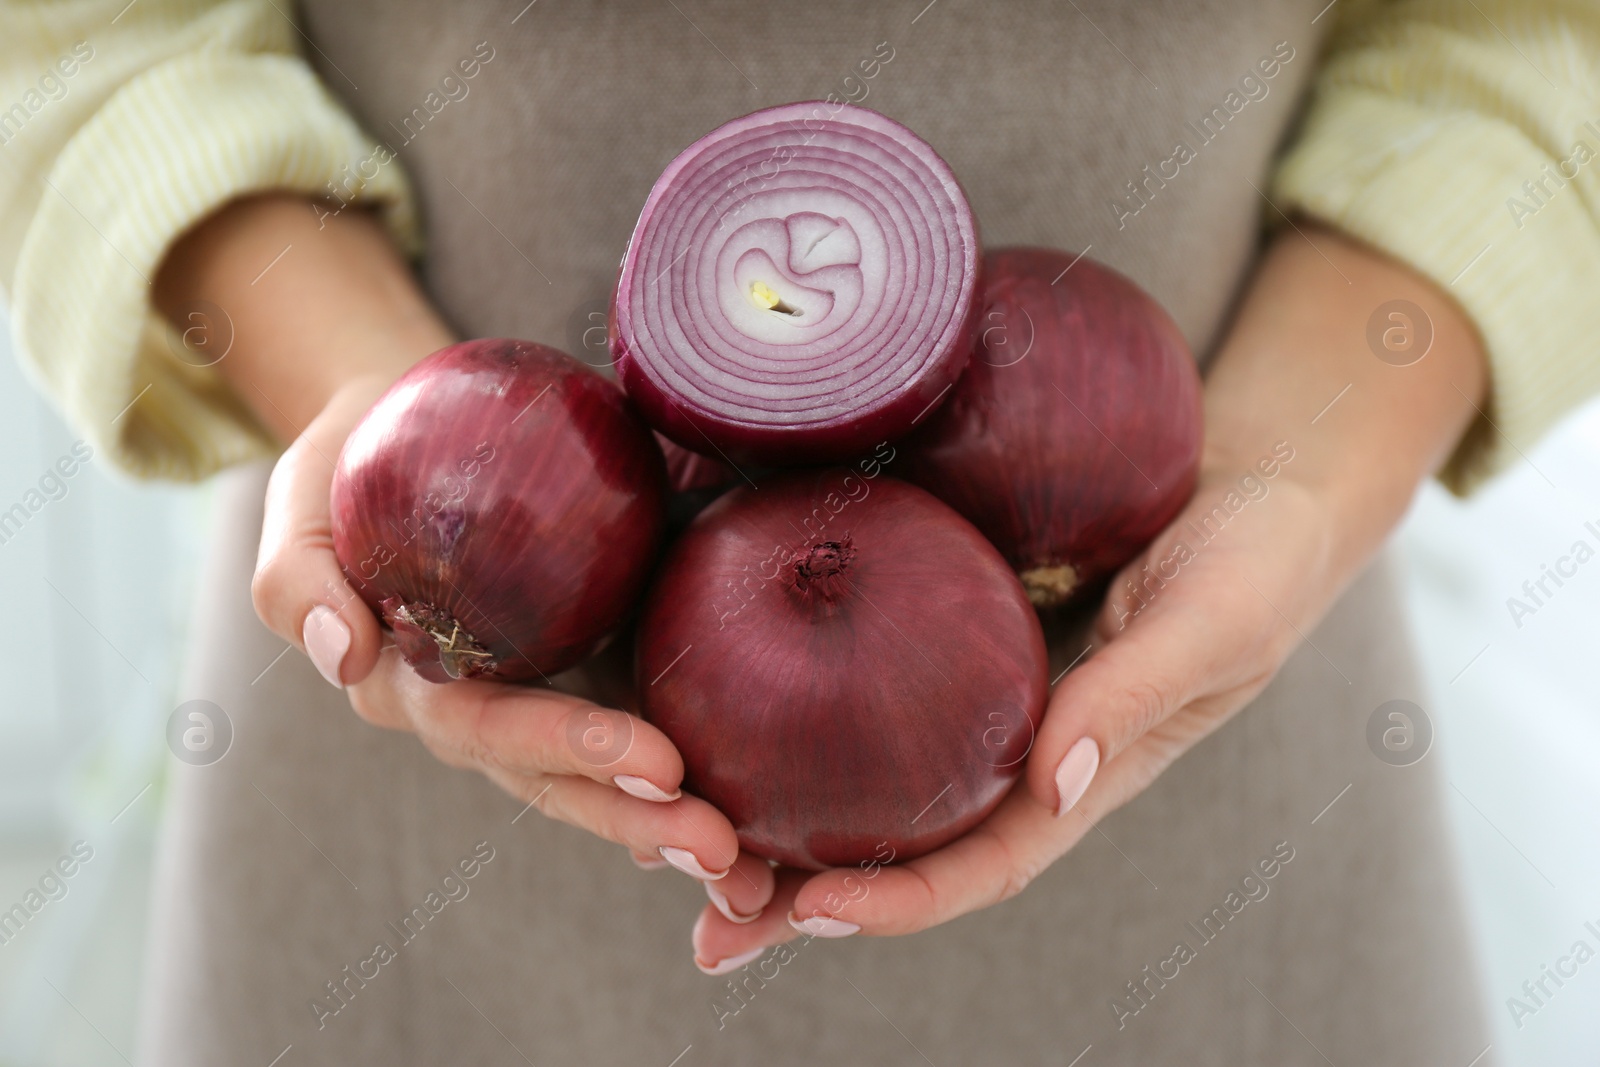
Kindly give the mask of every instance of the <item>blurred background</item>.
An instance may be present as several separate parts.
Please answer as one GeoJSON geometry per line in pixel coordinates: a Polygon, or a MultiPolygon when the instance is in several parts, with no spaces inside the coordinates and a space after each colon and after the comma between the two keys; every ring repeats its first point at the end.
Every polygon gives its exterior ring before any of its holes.
{"type": "MultiPolygon", "coordinates": [[[[132,1059],[152,853],[163,800],[166,721],[173,712],[197,567],[209,524],[208,489],[132,485],[114,477],[95,456],[0,546],[0,644],[6,683],[0,706],[0,911],[18,902],[78,840],[94,854],[20,933],[0,945],[0,1067],[93,1067],[132,1059]]],[[[1600,560],[1584,567],[1518,627],[1505,602],[1586,534],[1585,521],[1600,525],[1600,401],[1570,416],[1519,466],[1467,504],[1427,486],[1401,532],[1414,627],[1430,686],[1435,743],[1427,758],[1443,763],[1449,813],[1482,966],[1484,1006],[1502,1062],[1515,1067],[1592,1067],[1600,1049],[1600,961],[1585,966],[1518,1027],[1505,1003],[1586,934],[1585,921],[1600,925],[1600,671],[1600,560]]],[[[9,330],[0,318],[0,513],[19,501],[74,444],[74,435],[26,382],[6,346],[9,330]]]]}

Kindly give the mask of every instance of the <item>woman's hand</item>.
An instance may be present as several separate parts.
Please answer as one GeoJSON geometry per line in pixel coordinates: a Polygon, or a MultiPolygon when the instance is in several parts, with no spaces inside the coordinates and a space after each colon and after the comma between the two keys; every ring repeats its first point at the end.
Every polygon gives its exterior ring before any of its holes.
{"type": "Polygon", "coordinates": [[[454,767],[476,769],[515,797],[549,815],[629,847],[639,861],[659,864],[663,858],[698,878],[722,877],[738,848],[730,823],[704,800],[679,794],[684,765],[672,744],[657,729],[623,712],[556,690],[471,681],[439,685],[425,681],[408,666],[392,643],[384,647],[381,625],[345,579],[331,547],[329,492],[335,459],[347,435],[387,383],[369,376],[342,388],[280,458],[267,488],[263,534],[252,591],[257,612],[270,629],[305,651],[329,683],[348,689],[355,713],[374,725],[412,732],[437,758],[454,767]]]}
{"type": "MultiPolygon", "coordinates": [[[[156,304],[176,322],[192,300],[203,300],[222,308],[233,324],[233,345],[217,368],[266,426],[290,443],[272,473],[252,594],[258,614],[274,632],[306,653],[330,684],[348,689],[354,711],[372,724],[413,732],[430,751],[451,766],[475,769],[518,798],[548,814],[628,847],[641,865],[671,864],[704,881],[723,879],[738,851],[728,820],[703,800],[679,794],[683,762],[662,733],[625,712],[567,692],[480,682],[435,685],[421,679],[384,640],[380,623],[346,581],[332,549],[329,496],[334,463],[348,433],[386,387],[417,360],[454,340],[420,292],[408,268],[375,220],[361,211],[319,214],[303,199],[274,195],[229,205],[181,240],[168,256],[156,283],[156,304]]],[[[741,872],[741,893],[770,894],[772,873],[764,867],[741,872]]],[[[586,695],[624,702],[625,686],[590,687],[586,695]]],[[[583,674],[562,677],[582,689],[583,674]]]]}
{"type": "MultiPolygon", "coordinates": [[[[779,870],[774,897],[755,921],[733,922],[723,906],[705,908],[693,932],[696,963],[713,974],[733,970],[762,950],[804,932],[824,937],[915,932],[1012,897],[1090,831],[1093,823],[1142,791],[1169,765],[1258,694],[1397,525],[1419,482],[1443,461],[1474,415],[1486,376],[1480,344],[1458,307],[1426,281],[1362,246],[1314,229],[1315,244],[1287,231],[1264,259],[1239,317],[1206,383],[1207,442],[1199,489],[1182,515],[1114,581],[1096,620],[1092,654],[1056,685],[1022,782],[987,820],[963,838],[927,856],[894,866],[809,872],[779,870]],[[1368,319],[1395,299],[1409,301],[1431,322],[1431,350],[1414,365],[1381,360],[1368,346],[1368,319]]],[[[737,918],[758,908],[730,885],[727,895],[737,918]]],[[[1337,664],[1328,663],[1329,684],[1347,684],[1337,664]]]]}

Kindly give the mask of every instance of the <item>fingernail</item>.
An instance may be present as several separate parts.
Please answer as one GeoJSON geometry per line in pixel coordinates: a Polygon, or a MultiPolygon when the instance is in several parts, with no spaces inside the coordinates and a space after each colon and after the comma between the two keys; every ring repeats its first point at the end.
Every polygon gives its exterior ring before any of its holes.
{"type": "Polygon", "coordinates": [[[724,959],[710,965],[703,964],[696,956],[695,961],[696,967],[704,973],[711,976],[718,976],[729,973],[742,967],[755,960],[765,952],[765,947],[759,947],[748,952],[724,959]]]}
{"type": "Polygon", "coordinates": [[[352,636],[349,628],[332,609],[324,605],[318,605],[307,615],[302,635],[307,654],[324,678],[337,688],[343,688],[340,672],[342,661],[351,644],[352,636]]]}
{"type": "Polygon", "coordinates": [[[618,787],[630,795],[643,800],[655,802],[668,802],[678,799],[681,795],[681,791],[675,790],[669,794],[643,777],[628,775],[617,775],[612,779],[618,787]]]}
{"type": "Polygon", "coordinates": [[[1058,791],[1057,817],[1063,815],[1075,805],[1090,785],[1099,766],[1100,752],[1097,744],[1092,737],[1085,736],[1074,744],[1060,763],[1054,776],[1058,791]]]}
{"type": "Polygon", "coordinates": [[[801,921],[792,911],[788,916],[788,921],[793,928],[800,932],[823,938],[834,939],[847,937],[860,931],[860,925],[828,916],[814,916],[801,921]]]}
{"type": "Polygon", "coordinates": [[[700,881],[712,881],[721,879],[727,875],[727,870],[712,872],[703,867],[696,856],[687,849],[671,846],[662,846],[657,849],[664,860],[673,867],[700,881]]]}
{"type": "Polygon", "coordinates": [[[643,857],[630,851],[630,858],[636,867],[642,870],[651,871],[658,870],[668,867],[667,863],[664,859],[643,857]]]}
{"type": "Polygon", "coordinates": [[[753,914],[745,915],[734,911],[726,895],[721,892],[711,883],[704,883],[705,889],[714,907],[726,918],[730,921],[737,924],[746,924],[754,921],[761,916],[761,908],[753,914]]]}

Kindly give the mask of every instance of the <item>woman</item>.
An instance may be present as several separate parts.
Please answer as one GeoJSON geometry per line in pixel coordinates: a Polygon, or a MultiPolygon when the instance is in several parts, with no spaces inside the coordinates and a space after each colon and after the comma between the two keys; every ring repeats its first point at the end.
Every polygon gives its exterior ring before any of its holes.
{"type": "MultiPolygon", "coordinates": [[[[224,707],[237,739],[219,764],[178,768],[163,850],[143,1051],[148,1062],[822,1062],[1491,1062],[1430,762],[1395,768],[1367,751],[1366,722],[1385,701],[1420,698],[1389,573],[1369,564],[1430,472],[1464,490],[1505,463],[1596,379],[1575,357],[1600,252],[1584,174],[1546,178],[1582,136],[1581,56],[1600,39],[1595,13],[1552,3],[1046,5],[656,4],[305,4],[298,28],[271,2],[145,2],[37,10],[6,66],[24,73],[84,40],[92,52],[7,142],[5,238],[19,352],[95,443],[139,475],[197,477],[286,447],[263,494],[260,466],[228,475],[186,694],[224,707]],[[563,346],[592,362],[615,265],[650,183],[679,148],[724,120],[765,105],[832,94],[884,111],[924,135],[962,176],[990,247],[1024,242],[1087,251],[1149,288],[1206,358],[1207,453],[1194,503],[1130,571],[1166,557],[1179,531],[1276,456],[1270,486],[1151,599],[1116,584],[1097,618],[1095,650],[1058,683],[1022,784],[981,829],[930,857],[872,872],[778,873],[738,850],[725,818],[678,788],[683,768],[668,742],[641,722],[622,762],[596,769],[564,744],[569,719],[626,701],[626,665],[599,662],[561,679],[563,692],[422,683],[383,645],[378,623],[345,588],[326,535],[330,462],[356,418],[404,367],[459,336],[518,336],[563,346]],[[1300,133],[1275,164],[1324,46],[1331,50],[1300,133]],[[1500,201],[1524,179],[1541,184],[1510,220],[1500,201]],[[287,641],[302,650],[259,675],[287,641]],[[1262,251],[1259,218],[1278,226],[1262,251]]],[[[1064,633],[1052,652],[1059,673],[1086,647],[1064,633]]]]}

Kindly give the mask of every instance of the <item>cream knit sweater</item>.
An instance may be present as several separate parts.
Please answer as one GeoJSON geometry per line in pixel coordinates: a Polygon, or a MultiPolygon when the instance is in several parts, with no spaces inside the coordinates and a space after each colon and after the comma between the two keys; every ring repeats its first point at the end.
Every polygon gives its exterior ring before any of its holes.
{"type": "MultiPolygon", "coordinates": [[[[368,167],[377,146],[330,97],[298,54],[301,40],[285,5],[271,0],[74,0],[64,3],[4,4],[0,42],[0,280],[8,297],[16,351],[31,376],[101,454],[134,475],[196,480],[232,463],[269,456],[277,447],[211,367],[200,366],[149,303],[149,281],[176,236],[232,198],[268,188],[377,203],[401,245],[415,252],[419,233],[399,163],[368,167]]],[[[1518,459],[1562,412],[1600,387],[1600,6],[1568,0],[1342,0],[1328,16],[1339,18],[1305,123],[1275,173],[1273,200],[1363,239],[1433,279],[1457,299],[1481,331],[1492,364],[1492,397],[1444,471],[1446,484],[1462,492],[1518,459]]]]}

